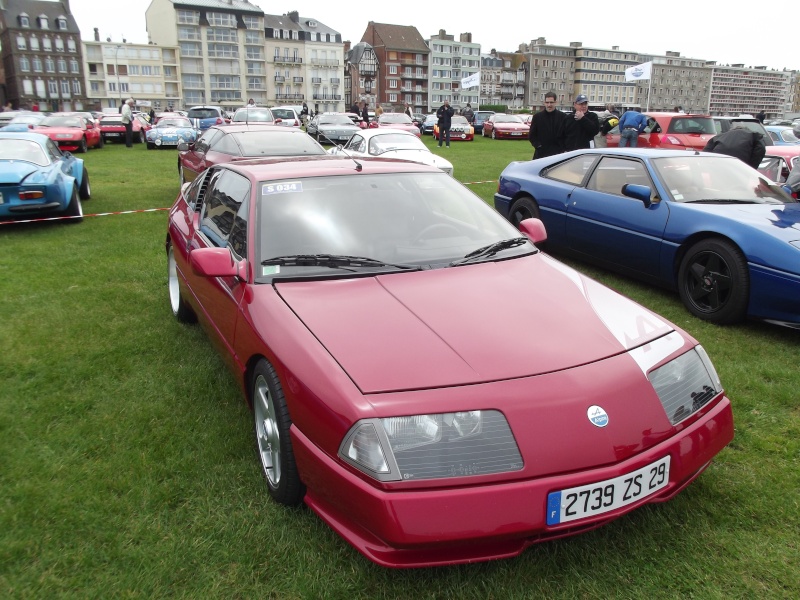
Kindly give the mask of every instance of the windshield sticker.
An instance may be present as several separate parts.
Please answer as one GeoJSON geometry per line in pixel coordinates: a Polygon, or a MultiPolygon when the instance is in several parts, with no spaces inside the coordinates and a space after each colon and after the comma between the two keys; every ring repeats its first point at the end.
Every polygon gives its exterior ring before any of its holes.
{"type": "Polygon", "coordinates": [[[262,276],[276,275],[280,273],[280,265],[271,265],[267,266],[262,266],[262,276]]]}
{"type": "Polygon", "coordinates": [[[303,192],[302,182],[298,181],[293,182],[262,184],[262,195],[267,195],[283,193],[299,192],[303,192]]]}

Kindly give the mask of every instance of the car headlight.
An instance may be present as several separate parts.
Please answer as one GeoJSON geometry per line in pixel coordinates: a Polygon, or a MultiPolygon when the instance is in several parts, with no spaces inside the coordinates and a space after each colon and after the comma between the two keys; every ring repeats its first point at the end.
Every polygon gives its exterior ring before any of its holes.
{"type": "Polygon", "coordinates": [[[381,481],[416,480],[482,475],[521,470],[523,463],[518,447],[504,415],[497,410],[471,411],[367,419],[357,422],[346,435],[339,449],[339,457],[370,476],[381,481]]]}
{"type": "Polygon", "coordinates": [[[674,426],[695,413],[723,391],[718,374],[702,346],[698,346],[649,373],[648,377],[655,390],[670,421],[674,426]]]}

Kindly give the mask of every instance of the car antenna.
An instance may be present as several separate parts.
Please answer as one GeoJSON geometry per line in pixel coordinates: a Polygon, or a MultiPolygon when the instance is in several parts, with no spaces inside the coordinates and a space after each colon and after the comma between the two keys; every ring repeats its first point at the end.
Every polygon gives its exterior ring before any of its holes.
{"type": "Polygon", "coordinates": [[[357,172],[361,172],[363,169],[363,165],[357,161],[355,157],[354,157],[349,153],[345,149],[342,144],[337,144],[338,149],[347,157],[355,163],[357,172]]]}

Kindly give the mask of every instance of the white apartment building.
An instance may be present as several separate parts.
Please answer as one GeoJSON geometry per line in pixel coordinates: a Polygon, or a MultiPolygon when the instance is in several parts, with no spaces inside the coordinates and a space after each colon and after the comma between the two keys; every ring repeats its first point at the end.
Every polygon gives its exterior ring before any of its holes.
{"type": "MultiPolygon", "coordinates": [[[[447,99],[454,108],[459,109],[470,103],[473,109],[478,109],[480,100],[480,84],[464,89],[461,85],[461,80],[480,72],[481,66],[480,44],[472,43],[472,33],[462,33],[456,42],[454,35],[448,35],[444,29],[440,29],[438,35],[432,35],[425,43],[431,50],[428,82],[430,109],[435,110],[447,99]]],[[[412,90],[400,90],[410,95],[412,90]]]]}

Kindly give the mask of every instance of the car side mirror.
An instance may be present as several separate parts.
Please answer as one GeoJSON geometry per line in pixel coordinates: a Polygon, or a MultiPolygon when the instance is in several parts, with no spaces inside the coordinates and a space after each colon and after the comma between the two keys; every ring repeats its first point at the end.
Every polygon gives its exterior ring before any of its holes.
{"type": "Polygon", "coordinates": [[[640,200],[644,203],[645,208],[649,208],[653,201],[652,194],[652,190],[649,186],[634,184],[624,184],[621,191],[624,196],[640,200]]]}
{"type": "Polygon", "coordinates": [[[535,244],[539,244],[544,243],[547,239],[547,235],[544,223],[539,219],[533,218],[523,220],[519,224],[519,230],[535,244]]]}
{"type": "Polygon", "coordinates": [[[236,277],[242,280],[246,279],[246,261],[241,261],[235,260],[231,252],[228,248],[198,248],[191,251],[189,255],[189,262],[193,272],[198,275],[205,277],[236,277]]]}

